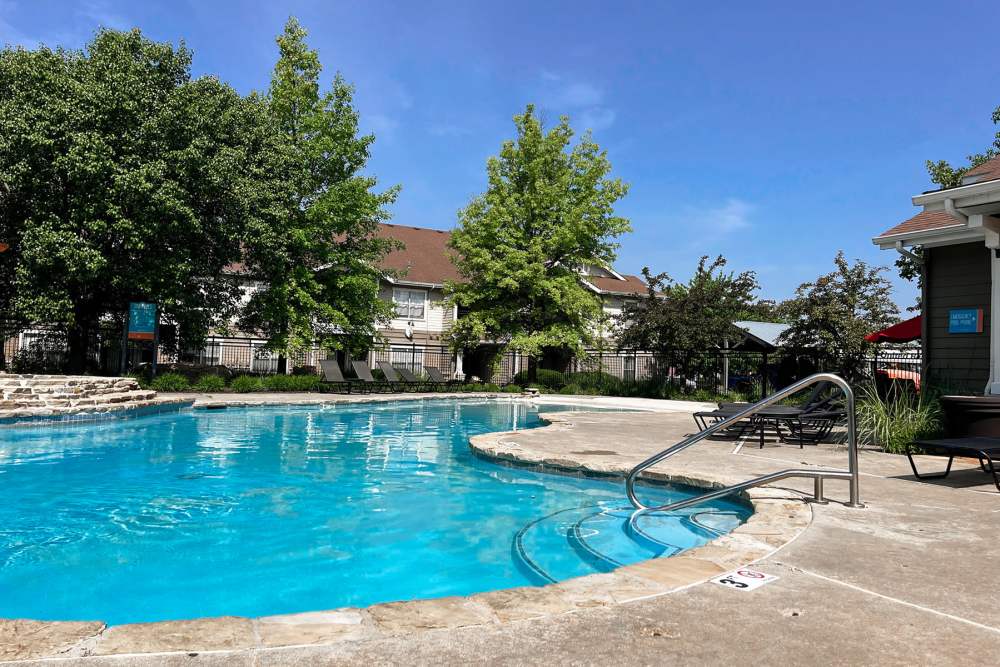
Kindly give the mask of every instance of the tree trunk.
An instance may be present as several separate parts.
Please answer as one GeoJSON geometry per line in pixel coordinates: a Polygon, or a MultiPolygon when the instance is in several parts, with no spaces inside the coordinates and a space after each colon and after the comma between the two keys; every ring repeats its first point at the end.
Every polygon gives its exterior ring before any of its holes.
{"type": "Polygon", "coordinates": [[[533,384],[537,383],[537,378],[538,362],[537,358],[533,356],[528,356],[528,383],[533,384]]]}
{"type": "Polygon", "coordinates": [[[91,327],[89,322],[78,320],[76,324],[68,329],[68,352],[66,372],[72,374],[83,374],[87,369],[87,356],[89,337],[91,327]]]}
{"type": "Polygon", "coordinates": [[[288,358],[283,354],[279,354],[278,358],[277,369],[277,373],[282,375],[287,374],[287,366],[288,358]]]}

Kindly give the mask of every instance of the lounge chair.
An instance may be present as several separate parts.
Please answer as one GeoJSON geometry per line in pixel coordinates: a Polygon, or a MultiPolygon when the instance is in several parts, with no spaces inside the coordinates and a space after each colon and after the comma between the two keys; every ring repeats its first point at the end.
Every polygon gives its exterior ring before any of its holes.
{"type": "Polygon", "coordinates": [[[370,391],[383,390],[388,390],[392,388],[388,383],[379,381],[374,378],[366,361],[353,361],[352,365],[360,385],[366,388],[370,391]]]}
{"type": "Polygon", "coordinates": [[[928,440],[918,440],[907,446],[906,453],[915,477],[920,480],[937,479],[947,477],[951,470],[953,459],[957,456],[977,458],[983,471],[991,474],[996,488],[1000,493],[1000,478],[994,461],[1000,458],[1000,438],[992,437],[967,437],[963,438],[928,440]],[[943,473],[925,474],[919,474],[912,456],[916,453],[922,453],[934,456],[948,456],[947,467],[943,473]]]}
{"type": "Polygon", "coordinates": [[[412,386],[411,384],[401,379],[397,370],[390,362],[384,361],[378,364],[379,368],[382,372],[386,381],[390,387],[398,391],[405,390],[408,386],[412,386]]]}
{"type": "MultiPolygon", "coordinates": [[[[782,441],[794,440],[802,448],[805,442],[817,443],[827,436],[838,421],[844,417],[844,412],[835,408],[833,404],[837,397],[836,393],[827,397],[823,395],[832,385],[828,382],[821,382],[816,384],[802,406],[771,406],[725,429],[725,436],[740,438],[757,431],[760,437],[760,449],[764,446],[765,430],[771,426],[782,441]],[[783,425],[788,430],[788,436],[782,429],[783,425]]],[[[704,430],[717,423],[734,416],[749,407],[751,403],[720,403],[718,410],[695,412],[693,417],[700,430],[704,430]]]]}
{"type": "Polygon", "coordinates": [[[404,383],[416,390],[424,389],[428,389],[434,384],[417,377],[411,370],[404,368],[395,368],[404,383]]]}
{"type": "Polygon", "coordinates": [[[461,380],[445,378],[440,369],[436,367],[425,367],[424,370],[433,384],[438,387],[448,388],[461,383],[461,380]]]}
{"type": "Polygon", "coordinates": [[[327,385],[334,386],[344,389],[350,394],[352,390],[352,383],[344,378],[338,363],[335,359],[321,360],[320,365],[322,372],[322,383],[327,385]]]}

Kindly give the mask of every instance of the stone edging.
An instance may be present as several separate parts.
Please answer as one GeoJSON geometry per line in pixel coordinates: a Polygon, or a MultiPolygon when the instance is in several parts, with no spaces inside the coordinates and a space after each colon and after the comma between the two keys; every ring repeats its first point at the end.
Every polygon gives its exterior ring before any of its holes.
{"type": "MultiPolygon", "coordinates": [[[[330,645],[338,642],[409,636],[427,631],[476,626],[491,626],[621,604],[672,593],[764,558],[796,538],[812,522],[812,509],[793,494],[779,489],[753,488],[744,495],[755,511],[747,521],[726,535],[676,556],[653,559],[618,568],[612,572],[583,576],[544,586],[504,589],[466,596],[384,603],[362,609],[350,608],[257,618],[227,617],[107,626],[99,622],[48,622],[24,620],[0,620],[0,660],[63,659],[71,662],[89,656],[228,654],[330,645]]],[[[513,434],[499,432],[472,437],[471,448],[480,455],[496,459],[564,471],[621,475],[622,470],[590,468],[570,460],[542,460],[504,440],[513,434]]],[[[652,477],[695,486],[715,487],[735,481],[723,479],[693,479],[657,474],[652,477]]],[[[546,429],[570,428],[565,416],[549,414],[546,429]]]]}

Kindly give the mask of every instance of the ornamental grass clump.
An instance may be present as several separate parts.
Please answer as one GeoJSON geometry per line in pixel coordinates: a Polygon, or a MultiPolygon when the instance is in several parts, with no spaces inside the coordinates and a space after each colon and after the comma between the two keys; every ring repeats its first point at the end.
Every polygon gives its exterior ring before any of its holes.
{"type": "Polygon", "coordinates": [[[886,452],[899,454],[905,453],[907,445],[915,440],[937,437],[942,432],[942,411],[936,394],[926,389],[921,393],[895,388],[882,397],[873,384],[859,388],[856,408],[859,443],[879,448],[886,452]]]}

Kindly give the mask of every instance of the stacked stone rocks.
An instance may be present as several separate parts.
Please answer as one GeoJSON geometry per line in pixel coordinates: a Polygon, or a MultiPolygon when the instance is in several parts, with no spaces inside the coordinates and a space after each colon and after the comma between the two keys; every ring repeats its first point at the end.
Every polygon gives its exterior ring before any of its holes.
{"type": "Polygon", "coordinates": [[[136,381],[131,378],[46,375],[17,375],[0,373],[0,418],[15,416],[40,416],[108,411],[141,407],[155,404],[156,392],[142,389],[136,381]]]}

